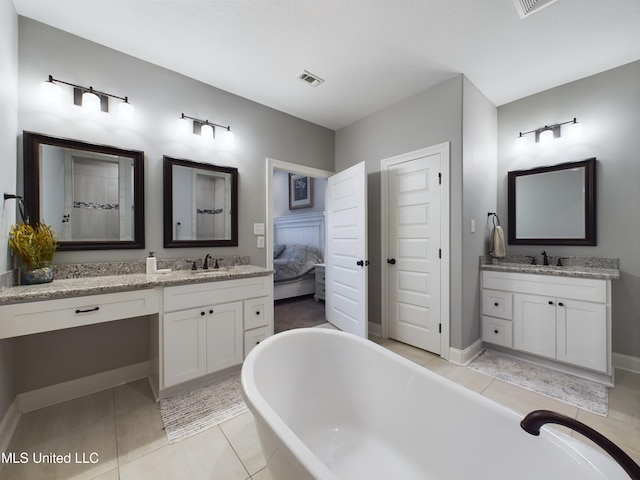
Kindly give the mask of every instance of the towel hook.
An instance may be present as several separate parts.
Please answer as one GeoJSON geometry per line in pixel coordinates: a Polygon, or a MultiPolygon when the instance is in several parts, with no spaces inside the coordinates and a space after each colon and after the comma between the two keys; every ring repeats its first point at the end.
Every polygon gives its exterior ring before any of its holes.
{"type": "Polygon", "coordinates": [[[500,225],[500,221],[499,218],[495,212],[488,212],[488,217],[491,216],[493,216],[492,221],[493,221],[493,225],[494,227],[498,225],[498,226],[500,225]],[[496,225],[496,221],[497,219],[497,223],[496,225]]]}

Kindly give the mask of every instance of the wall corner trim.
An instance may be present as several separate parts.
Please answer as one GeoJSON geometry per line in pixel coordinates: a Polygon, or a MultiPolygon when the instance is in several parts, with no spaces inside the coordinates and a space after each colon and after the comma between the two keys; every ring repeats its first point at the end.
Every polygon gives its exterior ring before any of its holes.
{"type": "Polygon", "coordinates": [[[457,365],[466,366],[475,359],[475,357],[481,353],[483,349],[483,343],[481,339],[478,339],[464,350],[460,350],[452,347],[450,347],[449,352],[449,362],[457,365]]]}

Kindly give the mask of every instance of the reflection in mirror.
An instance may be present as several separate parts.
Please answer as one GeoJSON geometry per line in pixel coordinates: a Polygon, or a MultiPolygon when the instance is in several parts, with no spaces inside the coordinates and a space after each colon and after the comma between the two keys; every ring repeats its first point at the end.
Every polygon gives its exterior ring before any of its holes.
{"type": "Polygon", "coordinates": [[[596,245],[595,177],[595,158],[579,162],[573,162],[547,167],[543,167],[527,170],[508,172],[509,244],[586,245],[596,245]]]}
{"type": "Polygon", "coordinates": [[[143,152],[56,138],[30,132],[24,132],[25,198],[31,223],[40,222],[50,225],[60,237],[59,250],[135,248],[144,248],[144,195],[143,152]]]}
{"type": "Polygon", "coordinates": [[[237,193],[237,168],[223,167],[172,158],[164,156],[164,247],[217,246],[238,246],[237,193]]]}

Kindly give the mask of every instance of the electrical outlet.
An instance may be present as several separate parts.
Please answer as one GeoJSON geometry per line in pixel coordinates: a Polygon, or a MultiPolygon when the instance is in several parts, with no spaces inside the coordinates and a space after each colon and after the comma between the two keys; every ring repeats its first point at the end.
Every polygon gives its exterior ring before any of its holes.
{"type": "Polygon", "coordinates": [[[265,237],[263,236],[258,236],[257,239],[257,247],[260,248],[264,248],[265,246],[265,237]]]}

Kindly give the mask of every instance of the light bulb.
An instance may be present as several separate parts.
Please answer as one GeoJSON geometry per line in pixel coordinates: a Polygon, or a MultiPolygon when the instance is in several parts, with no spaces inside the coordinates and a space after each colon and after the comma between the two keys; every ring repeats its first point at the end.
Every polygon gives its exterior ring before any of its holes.
{"type": "Polygon", "coordinates": [[[568,132],[567,133],[569,138],[574,139],[578,138],[582,136],[583,128],[583,124],[578,122],[574,119],[574,122],[570,123],[567,128],[568,132]]]}
{"type": "Polygon", "coordinates": [[[118,115],[121,121],[125,123],[129,124],[133,123],[134,117],[134,107],[126,100],[119,104],[118,109],[118,115]]]}
{"type": "Polygon", "coordinates": [[[85,91],[82,95],[82,110],[85,112],[96,112],[100,111],[100,98],[96,94],[91,91],[85,91]]]}
{"type": "Polygon", "coordinates": [[[547,129],[542,131],[539,135],[539,139],[540,143],[547,143],[554,139],[554,133],[552,129],[547,129]]]}
{"type": "Polygon", "coordinates": [[[208,141],[213,141],[214,139],[214,128],[211,124],[206,123],[201,126],[201,134],[202,138],[208,141]]]}
{"type": "Polygon", "coordinates": [[[55,106],[60,105],[61,93],[60,88],[52,81],[46,81],[41,83],[40,90],[40,98],[43,103],[48,105],[55,106]]]}
{"type": "Polygon", "coordinates": [[[187,136],[189,132],[189,119],[185,118],[186,117],[182,117],[177,119],[177,130],[179,135],[182,136],[187,136]]]}

